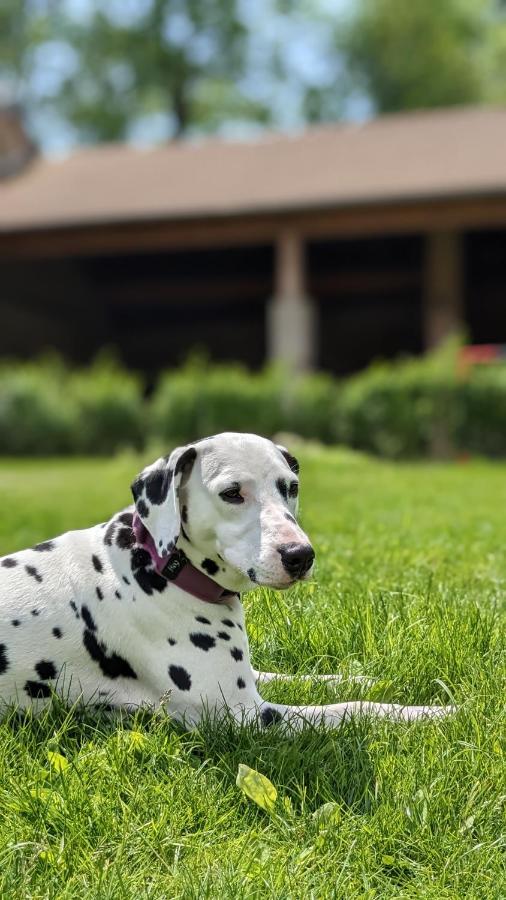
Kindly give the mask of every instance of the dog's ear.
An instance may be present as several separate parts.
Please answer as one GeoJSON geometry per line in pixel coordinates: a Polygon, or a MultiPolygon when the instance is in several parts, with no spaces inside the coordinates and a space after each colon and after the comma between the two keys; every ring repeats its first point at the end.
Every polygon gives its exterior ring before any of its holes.
{"type": "Polygon", "coordinates": [[[299,474],[299,462],[284,446],[280,445],[276,445],[277,448],[283,456],[289,467],[294,474],[299,474]]]}
{"type": "Polygon", "coordinates": [[[164,557],[168,556],[176,546],[181,528],[180,503],[179,496],[181,482],[189,477],[197,454],[195,446],[178,447],[167,457],[163,457],[144,469],[132,484],[131,488],[137,512],[154,541],[159,556],[164,557]]]}

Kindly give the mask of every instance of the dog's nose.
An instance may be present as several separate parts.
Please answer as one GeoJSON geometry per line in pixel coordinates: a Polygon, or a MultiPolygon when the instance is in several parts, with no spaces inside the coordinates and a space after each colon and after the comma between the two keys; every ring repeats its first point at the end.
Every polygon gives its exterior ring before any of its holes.
{"type": "Polygon", "coordinates": [[[298,579],[308,572],[313,563],[315,554],[313,548],[307,544],[301,544],[292,543],[283,545],[277,549],[281,556],[283,566],[290,576],[298,579]]]}

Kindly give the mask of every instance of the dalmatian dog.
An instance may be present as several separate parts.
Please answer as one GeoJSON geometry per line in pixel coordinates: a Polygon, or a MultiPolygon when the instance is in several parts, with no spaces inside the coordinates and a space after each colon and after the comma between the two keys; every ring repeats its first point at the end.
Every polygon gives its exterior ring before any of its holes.
{"type": "Polygon", "coordinates": [[[54,690],[71,703],[78,701],[131,710],[141,707],[161,708],[188,726],[196,726],[208,712],[231,714],[238,722],[257,721],[266,726],[279,721],[296,728],[319,721],[335,726],[352,714],[371,714],[404,720],[443,715],[449,708],[400,706],[367,702],[352,702],[321,706],[292,706],[263,701],[258,689],[260,683],[289,676],[258,672],[251,666],[241,594],[262,585],[281,590],[311,576],[315,552],[297,521],[298,463],[286,449],[254,434],[224,433],[178,449],[144,469],[132,485],[134,505],[114,515],[109,521],[84,530],[70,532],[0,559],[0,702],[38,710],[49,702],[54,690]]]}

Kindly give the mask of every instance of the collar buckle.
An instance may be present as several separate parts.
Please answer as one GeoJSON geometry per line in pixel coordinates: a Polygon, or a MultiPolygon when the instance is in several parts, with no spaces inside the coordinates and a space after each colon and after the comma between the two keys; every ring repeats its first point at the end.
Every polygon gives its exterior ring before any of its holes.
{"type": "Polygon", "coordinates": [[[181,549],[177,549],[172,552],[160,574],[162,574],[167,580],[172,581],[176,579],[183,569],[188,563],[188,558],[181,549]]]}

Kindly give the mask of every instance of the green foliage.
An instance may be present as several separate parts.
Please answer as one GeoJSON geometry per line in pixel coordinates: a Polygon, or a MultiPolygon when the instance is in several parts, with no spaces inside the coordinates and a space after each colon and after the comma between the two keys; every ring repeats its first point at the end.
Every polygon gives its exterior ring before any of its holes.
{"type": "Polygon", "coordinates": [[[255,375],[238,365],[209,365],[195,359],[180,370],[162,375],[152,401],[150,418],[154,435],[168,441],[186,442],[201,436],[226,430],[239,431],[252,431],[269,437],[279,431],[292,431],[304,436],[328,440],[331,436],[331,411],[335,402],[336,390],[332,379],[323,375],[309,375],[292,378],[281,369],[267,368],[255,375]]]}
{"type": "Polygon", "coordinates": [[[459,401],[461,408],[459,419],[455,424],[454,443],[456,447],[467,452],[497,457],[506,455],[506,366],[502,365],[479,367],[471,377],[461,380],[459,384],[459,401]]]}
{"type": "Polygon", "coordinates": [[[449,345],[433,355],[392,363],[375,364],[347,381],[343,389],[337,415],[335,436],[338,441],[363,450],[391,458],[424,456],[430,454],[440,439],[446,436],[446,445],[455,444],[457,430],[462,414],[462,387],[457,375],[456,347],[449,345]]]}
{"type": "Polygon", "coordinates": [[[4,363],[0,368],[0,454],[32,455],[63,454],[71,452],[76,426],[75,410],[65,390],[65,371],[57,360],[48,358],[35,363],[4,363]]]}
{"type": "Polygon", "coordinates": [[[372,100],[377,111],[386,112],[478,102],[487,97],[486,73],[492,78],[492,72],[485,62],[491,42],[497,43],[492,22],[499,28],[500,18],[489,0],[411,0],[360,0],[354,7],[348,28],[343,31],[340,38],[341,48],[349,66],[352,80],[359,84],[372,100]]]}
{"type": "Polygon", "coordinates": [[[355,0],[339,9],[327,0],[305,0],[300,4],[274,0],[246,4],[237,0],[157,0],[56,2],[49,0],[2,0],[0,7],[0,79],[12,98],[22,103],[43,144],[73,140],[89,142],[121,140],[144,133],[158,139],[198,132],[215,132],[230,124],[326,121],[339,119],[365,96],[376,111],[388,111],[471,102],[505,102],[506,21],[504,2],[491,0],[355,0]]]}
{"type": "MultiPolygon", "coordinates": [[[[380,720],[352,721],[333,733],[318,726],[288,739],[281,730],[208,723],[190,734],[166,717],[143,714],[117,721],[89,709],[67,710],[57,703],[37,717],[12,715],[0,720],[0,897],[62,900],[196,898],[296,898],[498,900],[504,896],[504,687],[505,631],[504,624],[506,466],[493,463],[390,464],[341,450],[293,447],[301,463],[301,503],[304,523],[317,551],[317,580],[282,593],[259,588],[244,598],[254,667],[314,676],[308,682],[266,684],[262,691],[272,702],[327,703],[363,698],[382,700],[382,685],[388,684],[392,703],[457,703],[458,715],[441,721],[399,725],[380,720]],[[239,766],[247,766],[269,779],[279,796],[269,816],[235,786],[239,766]],[[341,672],[344,682],[330,687],[318,680],[317,673],[341,672]],[[350,674],[362,674],[378,682],[369,689],[347,680],[350,674]]],[[[0,554],[9,553],[67,530],[99,522],[129,502],[129,484],[147,459],[124,455],[113,460],[0,461],[0,554]]]]}
{"type": "Polygon", "coordinates": [[[126,447],[140,449],[152,442],[166,447],[223,431],[251,431],[270,437],[282,431],[325,443],[338,443],[388,458],[413,458],[467,453],[506,457],[506,367],[501,364],[460,371],[457,358],[458,344],[451,342],[431,355],[389,363],[377,363],[347,380],[338,381],[323,373],[292,375],[280,367],[269,367],[255,374],[238,365],[211,364],[197,357],[179,369],[162,373],[150,401],[144,401],[141,380],[106,354],[101,356],[87,369],[71,371],[56,357],[32,363],[5,363],[0,369],[0,455],[111,454],[126,447]]]}
{"type": "Polygon", "coordinates": [[[76,452],[86,454],[109,454],[125,446],[139,448],[143,445],[146,429],[141,384],[138,377],[124,370],[111,356],[101,355],[89,369],[73,373],[68,380],[68,392],[76,411],[77,420],[74,436],[73,448],[76,452]]]}
{"type": "Polygon", "coordinates": [[[58,357],[48,357],[37,362],[23,363],[4,363],[0,369],[0,454],[25,455],[41,455],[76,453],[102,454],[115,452],[126,446],[139,447],[143,443],[145,432],[141,385],[139,379],[123,370],[109,356],[103,355],[88,369],[70,372],[58,357]]]}
{"type": "Polygon", "coordinates": [[[87,0],[78,15],[66,4],[34,4],[29,0],[7,0],[0,14],[0,25],[4,26],[5,40],[0,33],[0,73],[14,83],[29,108],[45,106],[72,125],[81,139],[87,142],[124,140],[142,116],[159,116],[163,122],[166,136],[178,136],[196,126],[213,128],[229,117],[263,118],[266,106],[252,100],[237,87],[244,70],[246,29],[239,14],[237,0],[148,0],[144,2],[105,4],[95,0],[87,0]],[[47,92],[40,85],[39,70],[45,59],[56,58],[52,83],[47,92]]]}

